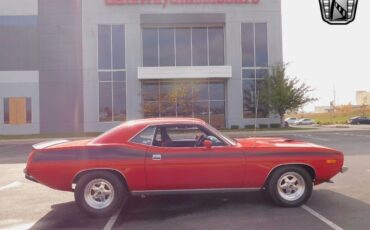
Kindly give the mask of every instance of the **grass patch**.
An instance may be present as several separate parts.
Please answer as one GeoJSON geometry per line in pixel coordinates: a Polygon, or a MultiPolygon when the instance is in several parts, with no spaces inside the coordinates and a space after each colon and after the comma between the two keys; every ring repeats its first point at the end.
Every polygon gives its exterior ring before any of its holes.
{"type": "Polygon", "coordinates": [[[310,118],[314,120],[318,124],[324,125],[335,124],[347,124],[348,119],[358,116],[364,116],[362,115],[369,116],[370,114],[370,107],[365,110],[360,108],[355,109],[349,108],[345,109],[338,109],[334,112],[322,113],[316,114],[318,113],[312,113],[293,115],[288,115],[285,117],[289,117],[306,118],[310,118]]]}

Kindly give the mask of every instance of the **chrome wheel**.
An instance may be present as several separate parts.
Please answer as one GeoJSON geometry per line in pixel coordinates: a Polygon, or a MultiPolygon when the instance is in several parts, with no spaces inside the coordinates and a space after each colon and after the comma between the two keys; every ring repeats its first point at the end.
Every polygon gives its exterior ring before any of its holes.
{"type": "Polygon", "coordinates": [[[94,179],[89,182],[86,186],[84,190],[84,198],[87,204],[91,207],[95,209],[103,209],[109,206],[112,202],[114,198],[115,193],[113,185],[108,181],[104,179],[94,179]]]}
{"type": "Polygon", "coordinates": [[[285,173],[279,177],[277,185],[277,190],[279,194],[284,200],[291,201],[295,201],[301,198],[305,191],[306,187],[305,181],[301,175],[295,172],[287,172],[285,173]]]}

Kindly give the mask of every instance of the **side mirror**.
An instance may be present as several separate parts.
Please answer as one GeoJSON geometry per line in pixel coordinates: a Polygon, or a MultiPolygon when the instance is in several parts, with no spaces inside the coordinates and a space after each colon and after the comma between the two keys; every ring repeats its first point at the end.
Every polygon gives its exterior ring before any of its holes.
{"type": "Polygon", "coordinates": [[[212,141],[208,140],[204,140],[203,142],[203,146],[207,149],[211,149],[212,145],[212,141]]]}

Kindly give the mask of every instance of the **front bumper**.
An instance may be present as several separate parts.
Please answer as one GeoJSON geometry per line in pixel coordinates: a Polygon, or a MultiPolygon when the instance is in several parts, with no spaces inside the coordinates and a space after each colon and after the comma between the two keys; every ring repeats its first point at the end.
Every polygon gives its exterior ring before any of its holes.
{"type": "Polygon", "coordinates": [[[25,178],[29,180],[34,182],[39,183],[36,179],[29,174],[26,168],[23,170],[23,171],[25,175],[25,178]]]}
{"type": "Polygon", "coordinates": [[[341,171],[339,172],[344,173],[348,171],[348,167],[342,167],[341,171]]]}

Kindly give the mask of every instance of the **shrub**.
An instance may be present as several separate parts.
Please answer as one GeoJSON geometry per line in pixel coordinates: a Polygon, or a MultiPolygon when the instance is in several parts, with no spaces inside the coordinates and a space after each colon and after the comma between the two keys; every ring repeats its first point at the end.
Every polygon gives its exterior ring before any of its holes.
{"type": "Polygon", "coordinates": [[[254,129],[255,127],[255,125],[245,125],[245,128],[248,129],[254,129]]]}
{"type": "Polygon", "coordinates": [[[266,124],[261,124],[260,123],[259,128],[264,129],[264,128],[268,128],[268,125],[266,124]]]}
{"type": "Polygon", "coordinates": [[[239,126],[237,125],[231,125],[231,127],[230,128],[234,130],[237,129],[239,129],[239,126]]]}
{"type": "Polygon", "coordinates": [[[274,123],[269,125],[271,126],[269,127],[274,128],[280,128],[280,124],[278,123],[274,123]]]}

